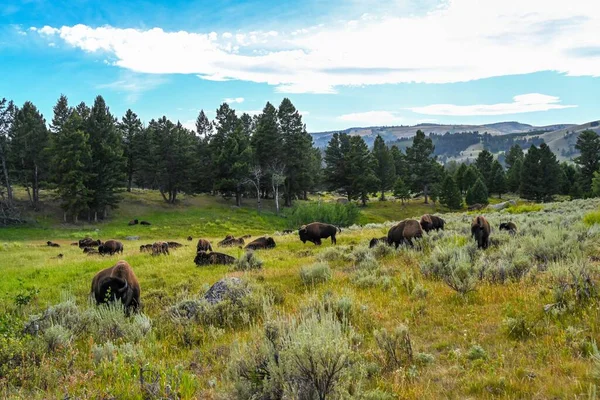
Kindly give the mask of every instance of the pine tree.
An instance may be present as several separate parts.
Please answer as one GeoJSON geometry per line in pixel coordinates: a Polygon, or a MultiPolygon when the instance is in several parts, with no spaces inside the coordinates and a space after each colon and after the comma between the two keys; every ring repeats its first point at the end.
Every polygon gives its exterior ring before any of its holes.
{"type": "Polygon", "coordinates": [[[473,186],[467,190],[466,198],[466,202],[468,205],[481,204],[488,204],[488,190],[481,178],[478,178],[473,186]]]}
{"type": "Polygon", "coordinates": [[[50,127],[50,131],[55,134],[59,133],[71,114],[72,110],[68,105],[68,101],[67,97],[62,93],[53,109],[54,115],[50,127]]]}
{"type": "Polygon", "coordinates": [[[478,170],[483,178],[483,180],[486,185],[489,189],[492,185],[492,167],[494,159],[492,154],[487,150],[482,150],[479,154],[475,162],[475,166],[478,170]]]}
{"type": "Polygon", "coordinates": [[[197,158],[197,170],[193,179],[194,181],[193,185],[196,192],[210,192],[214,190],[214,177],[212,165],[212,158],[210,142],[213,134],[213,126],[206,116],[203,110],[201,110],[196,120],[196,132],[199,138],[197,142],[196,156],[197,158]]]}
{"type": "MultiPolygon", "coordinates": [[[[2,173],[2,177],[0,180],[6,191],[6,199],[8,202],[9,207],[13,200],[13,195],[8,164],[9,166],[9,151],[10,135],[16,111],[13,101],[7,101],[4,97],[0,101],[0,170],[2,173]]],[[[0,197],[5,198],[2,192],[0,197]]]]}
{"type": "Polygon", "coordinates": [[[468,169],[467,165],[465,163],[461,163],[456,172],[454,175],[454,179],[457,186],[461,194],[465,194],[468,187],[465,180],[466,178],[465,176],[468,169]]]}
{"type": "Polygon", "coordinates": [[[137,153],[141,150],[138,143],[140,134],[143,128],[141,121],[135,113],[130,109],[128,109],[119,126],[121,132],[124,155],[126,162],[127,186],[127,191],[131,193],[133,178],[135,173],[139,167],[137,161],[141,156],[137,153]]]}
{"type": "Polygon", "coordinates": [[[561,174],[560,166],[555,155],[547,144],[542,143],[539,148],[541,173],[540,179],[542,192],[541,195],[543,201],[552,201],[554,195],[560,192],[560,172],[561,174]]]}
{"type": "Polygon", "coordinates": [[[408,185],[405,184],[402,178],[398,177],[394,185],[394,191],[393,193],[395,197],[401,199],[402,203],[403,204],[410,199],[410,194],[409,190],[408,185]]]}
{"type": "Polygon", "coordinates": [[[278,116],[277,109],[271,103],[267,102],[262,112],[257,119],[256,128],[251,138],[251,144],[254,152],[255,164],[259,166],[262,172],[265,176],[264,185],[261,189],[265,191],[265,187],[270,187],[266,184],[270,179],[269,167],[281,164],[283,154],[283,137],[280,131],[278,123],[278,116]]]}
{"type": "Polygon", "coordinates": [[[562,162],[560,166],[561,170],[560,189],[560,194],[567,195],[571,194],[571,189],[578,179],[578,173],[576,168],[571,164],[566,162],[562,162]]]}
{"type": "Polygon", "coordinates": [[[457,210],[462,208],[462,197],[457,185],[451,175],[447,174],[442,183],[440,195],[440,203],[452,210],[457,210]]]}
{"type": "Polygon", "coordinates": [[[503,167],[498,160],[495,160],[492,165],[491,176],[491,186],[489,189],[490,195],[493,193],[497,193],[499,198],[501,198],[502,194],[506,192],[506,179],[503,167]]]}
{"type": "Polygon", "coordinates": [[[401,178],[406,183],[410,178],[409,168],[407,159],[406,154],[402,153],[398,146],[393,145],[390,150],[394,163],[395,167],[396,176],[401,178]]]}
{"type": "Polygon", "coordinates": [[[350,140],[348,135],[344,133],[334,133],[325,150],[325,163],[324,178],[327,186],[331,191],[342,189],[346,192],[349,201],[352,199],[351,184],[349,175],[350,171],[348,161],[346,157],[350,147],[350,140]]]}
{"type": "Polygon", "coordinates": [[[543,188],[541,187],[542,183],[540,178],[542,173],[540,162],[540,156],[538,148],[536,146],[532,145],[529,149],[524,159],[521,175],[520,190],[520,196],[529,200],[542,201],[542,196],[543,188]]]}
{"type": "Polygon", "coordinates": [[[378,180],[374,173],[375,162],[364,140],[361,136],[352,136],[350,139],[350,148],[346,158],[349,166],[349,174],[348,178],[351,183],[351,191],[353,199],[359,199],[364,207],[368,199],[368,195],[376,191],[378,184],[378,180]]]}
{"type": "Polygon", "coordinates": [[[12,159],[12,164],[17,172],[17,178],[25,187],[29,196],[30,202],[34,209],[38,209],[39,199],[39,190],[44,180],[48,175],[48,153],[46,149],[49,143],[49,137],[46,122],[43,116],[31,102],[25,102],[22,108],[17,110],[12,124],[10,146],[11,150],[9,154],[12,159]]]}
{"type": "Polygon", "coordinates": [[[375,175],[379,181],[379,190],[381,194],[380,200],[385,201],[385,191],[390,190],[394,184],[396,176],[394,160],[390,151],[386,145],[383,139],[379,134],[375,140],[372,154],[376,162],[375,175]]]}
{"type": "Polygon", "coordinates": [[[439,171],[436,159],[433,155],[434,149],[433,143],[431,138],[426,138],[424,132],[418,130],[411,146],[406,149],[406,154],[408,163],[410,178],[410,184],[414,191],[423,191],[424,197],[424,202],[428,204],[429,187],[439,181],[439,171]]]}
{"type": "Polygon", "coordinates": [[[524,157],[524,154],[522,149],[518,144],[514,144],[509,150],[505,157],[505,163],[507,170],[511,170],[509,169],[514,165],[517,160],[519,160],[523,161],[524,157]]]}
{"type": "Polygon", "coordinates": [[[592,196],[596,197],[600,197],[600,171],[596,171],[593,176],[592,181],[591,190],[592,196]]]}
{"type": "Polygon", "coordinates": [[[55,125],[57,130],[52,149],[52,168],[57,184],[57,191],[61,201],[61,207],[64,211],[64,221],[67,222],[67,214],[72,215],[75,224],[81,212],[87,209],[90,198],[90,194],[86,185],[86,174],[91,162],[92,151],[88,141],[88,135],[80,129],[82,124],[80,115],[76,111],[70,113],[68,119],[59,125],[55,125]]]}
{"type": "Polygon", "coordinates": [[[116,127],[116,121],[110,112],[102,96],[97,96],[86,123],[87,127],[86,131],[89,135],[89,141],[92,151],[92,161],[87,176],[86,186],[92,194],[89,208],[94,214],[94,220],[98,219],[98,212],[105,218],[109,208],[116,208],[120,198],[118,193],[125,180],[124,161],[121,138],[116,127]]]}
{"type": "Polygon", "coordinates": [[[523,159],[517,158],[513,163],[508,170],[506,174],[507,187],[508,191],[514,193],[518,193],[520,188],[522,172],[523,168],[523,159]]]}
{"type": "Polygon", "coordinates": [[[600,170],[600,137],[592,130],[585,130],[579,134],[575,148],[580,151],[580,156],[573,161],[580,166],[581,176],[580,186],[585,193],[589,193],[591,190],[591,184],[594,172],[595,172],[600,170]]]}
{"type": "Polygon", "coordinates": [[[213,132],[213,124],[209,120],[203,110],[200,110],[199,114],[196,120],[196,133],[202,138],[210,139],[213,132]]]}
{"type": "Polygon", "coordinates": [[[485,180],[479,171],[474,165],[469,165],[471,166],[468,166],[464,174],[463,179],[463,184],[465,188],[465,192],[476,183],[477,180],[480,179],[483,181],[485,180]]]}

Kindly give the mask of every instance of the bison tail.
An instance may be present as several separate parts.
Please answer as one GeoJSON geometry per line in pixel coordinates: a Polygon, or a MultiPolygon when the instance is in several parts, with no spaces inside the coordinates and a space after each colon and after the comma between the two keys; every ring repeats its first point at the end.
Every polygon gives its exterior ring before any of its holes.
{"type": "Polygon", "coordinates": [[[336,226],[338,234],[339,232],[340,234],[342,230],[341,229],[339,226],[336,226]]]}

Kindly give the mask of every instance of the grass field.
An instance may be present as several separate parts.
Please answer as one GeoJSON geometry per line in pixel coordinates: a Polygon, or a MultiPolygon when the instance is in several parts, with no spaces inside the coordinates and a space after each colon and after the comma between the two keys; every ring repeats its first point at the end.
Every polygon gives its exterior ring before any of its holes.
{"type": "MultiPolygon", "coordinates": [[[[48,205],[39,215],[35,226],[0,229],[0,398],[190,398],[217,399],[257,397],[269,392],[266,378],[240,378],[240,371],[253,371],[258,357],[273,351],[265,339],[276,325],[279,339],[272,340],[281,360],[301,360],[312,355],[340,355],[344,361],[326,398],[386,399],[459,398],[587,398],[593,396],[600,378],[600,354],[594,344],[600,336],[600,311],[597,294],[600,228],[594,224],[600,202],[593,200],[545,204],[541,208],[517,207],[509,211],[486,213],[494,229],[492,248],[478,251],[469,237],[471,214],[444,214],[448,223],[445,231],[428,235],[414,249],[366,248],[369,239],[385,235],[392,222],[436,209],[416,203],[373,202],[361,213],[360,225],[341,230],[336,247],[327,240],[320,247],[300,242],[296,236],[275,233],[287,228],[286,218],[275,216],[270,203],[263,204],[265,211],[258,216],[250,199],[241,210],[218,198],[203,196],[186,198],[176,207],[166,206],[155,192],[126,194],[122,207],[111,214],[109,223],[61,226],[60,211],[48,205]],[[142,285],[143,316],[127,318],[115,309],[99,310],[87,302],[91,280],[95,273],[121,259],[129,261],[142,285]],[[197,237],[205,237],[214,243],[228,234],[274,235],[278,247],[254,253],[264,263],[261,269],[238,271],[226,266],[196,267],[193,262],[197,237]],[[219,308],[205,308],[192,320],[174,316],[173,308],[194,304],[209,286],[224,277],[240,277],[253,289],[248,301],[219,308]],[[88,256],[69,243],[85,236],[122,239],[125,254],[111,257],[88,256]],[[139,246],[157,239],[177,241],[185,245],[168,256],[154,257],[138,251],[139,246]],[[40,327],[37,336],[22,333],[27,320],[53,306],[52,324],[40,327]],[[500,221],[516,221],[520,231],[514,237],[496,230],[500,221]],[[154,225],[128,227],[126,222],[135,218],[150,220],[154,225]],[[46,239],[61,243],[60,249],[45,246],[46,239]],[[140,236],[140,240],[124,240],[125,236],[140,236]]],[[[281,389],[288,398],[299,398],[298,387],[305,377],[298,363],[272,365],[274,358],[268,358],[269,384],[276,386],[276,375],[289,383],[281,389]]],[[[239,258],[245,253],[239,248],[219,250],[239,258]]]]}

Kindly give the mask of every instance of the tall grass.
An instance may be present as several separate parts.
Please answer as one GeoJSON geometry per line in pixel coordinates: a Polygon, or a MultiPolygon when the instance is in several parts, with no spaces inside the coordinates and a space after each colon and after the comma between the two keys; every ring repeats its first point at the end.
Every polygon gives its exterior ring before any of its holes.
{"type": "Polygon", "coordinates": [[[303,204],[298,204],[292,208],[288,215],[288,225],[292,228],[296,228],[302,225],[317,221],[344,227],[352,225],[357,221],[360,215],[360,209],[354,204],[350,203],[346,204],[332,203],[307,203],[303,204]]]}

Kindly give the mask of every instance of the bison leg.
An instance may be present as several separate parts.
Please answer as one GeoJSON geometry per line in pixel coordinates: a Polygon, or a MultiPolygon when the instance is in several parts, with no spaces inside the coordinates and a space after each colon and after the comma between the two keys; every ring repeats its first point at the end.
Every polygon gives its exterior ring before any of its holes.
{"type": "Polygon", "coordinates": [[[336,239],[335,234],[331,236],[331,240],[332,244],[336,245],[335,244],[337,243],[336,239]]]}

